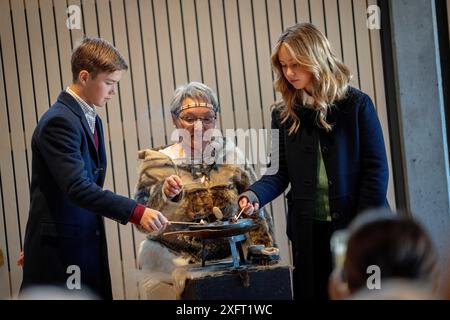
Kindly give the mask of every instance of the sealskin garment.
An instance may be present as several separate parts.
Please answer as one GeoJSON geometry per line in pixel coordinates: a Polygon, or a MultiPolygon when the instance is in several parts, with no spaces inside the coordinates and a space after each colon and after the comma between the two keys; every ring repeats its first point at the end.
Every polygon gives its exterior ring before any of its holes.
{"type": "MultiPolygon", "coordinates": [[[[182,145],[178,143],[165,148],[141,150],[138,155],[141,161],[135,199],[150,208],[161,211],[170,221],[197,222],[202,219],[206,222],[213,222],[217,220],[213,208],[218,207],[223,215],[223,220],[229,219],[239,212],[238,203],[238,195],[257,179],[253,169],[245,163],[244,157],[234,144],[222,139],[220,143],[215,143],[210,157],[203,158],[203,163],[196,164],[186,158],[182,145]],[[166,178],[174,174],[180,176],[183,183],[183,188],[181,193],[173,199],[167,199],[162,190],[163,184],[166,178]]],[[[184,235],[175,235],[166,236],[152,232],[141,245],[139,256],[139,265],[141,269],[169,273],[178,265],[184,265],[190,262],[199,262],[202,258],[202,244],[201,239],[184,235]]],[[[272,217],[264,210],[260,210],[251,217],[259,224],[258,229],[250,232],[244,245],[244,249],[251,244],[261,244],[267,247],[275,246],[274,242],[272,217]]],[[[231,255],[228,239],[218,239],[205,244],[205,260],[215,260],[227,258],[231,255]]],[[[188,227],[181,225],[172,225],[163,232],[182,229],[188,227]]]]}

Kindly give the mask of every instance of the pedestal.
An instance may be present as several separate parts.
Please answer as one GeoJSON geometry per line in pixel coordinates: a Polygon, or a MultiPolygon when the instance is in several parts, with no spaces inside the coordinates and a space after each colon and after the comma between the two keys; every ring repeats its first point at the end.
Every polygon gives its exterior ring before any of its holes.
{"type": "Polygon", "coordinates": [[[237,268],[229,268],[220,270],[217,266],[212,266],[196,270],[192,270],[186,273],[186,277],[184,290],[181,295],[181,299],[186,300],[292,300],[291,278],[291,267],[278,265],[268,266],[260,266],[248,265],[237,268]]]}

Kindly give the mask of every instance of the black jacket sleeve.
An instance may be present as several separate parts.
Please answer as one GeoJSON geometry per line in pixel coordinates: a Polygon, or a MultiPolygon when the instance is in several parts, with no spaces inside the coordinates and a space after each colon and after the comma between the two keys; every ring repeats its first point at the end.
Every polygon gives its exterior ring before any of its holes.
{"type": "Polygon", "coordinates": [[[358,202],[358,207],[357,211],[360,212],[372,207],[382,207],[387,206],[386,197],[388,181],[388,167],[384,141],[381,126],[372,101],[369,96],[365,95],[362,99],[358,114],[361,160],[361,185],[358,202]]]}
{"type": "Polygon", "coordinates": [[[279,113],[277,109],[274,109],[272,113],[272,121],[271,125],[272,131],[271,165],[269,170],[270,174],[266,174],[258,181],[248,188],[255,193],[259,200],[261,207],[270,202],[276,198],[285,191],[289,184],[288,167],[287,167],[285,151],[284,132],[281,127],[280,122],[279,113]]]}

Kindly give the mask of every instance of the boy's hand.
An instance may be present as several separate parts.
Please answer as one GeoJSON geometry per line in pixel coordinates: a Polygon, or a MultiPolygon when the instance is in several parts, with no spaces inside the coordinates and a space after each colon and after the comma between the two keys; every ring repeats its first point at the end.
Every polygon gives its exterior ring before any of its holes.
{"type": "Polygon", "coordinates": [[[140,221],[140,225],[147,231],[149,232],[160,231],[164,230],[169,223],[166,217],[160,212],[159,211],[148,208],[146,208],[142,217],[140,221]]]}
{"type": "Polygon", "coordinates": [[[22,250],[19,255],[19,257],[16,263],[17,263],[17,266],[23,267],[24,263],[24,253],[22,250]]]}

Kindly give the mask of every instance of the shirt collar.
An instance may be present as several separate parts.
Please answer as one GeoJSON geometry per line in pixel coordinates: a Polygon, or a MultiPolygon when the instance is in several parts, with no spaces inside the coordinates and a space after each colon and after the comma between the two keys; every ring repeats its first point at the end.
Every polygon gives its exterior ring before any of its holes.
{"type": "Polygon", "coordinates": [[[66,87],[66,92],[72,96],[78,103],[82,109],[83,113],[84,113],[90,128],[93,133],[95,129],[95,122],[97,114],[95,105],[90,105],[84,100],[80,97],[69,87],[66,87]]]}
{"type": "Polygon", "coordinates": [[[87,113],[95,114],[96,116],[96,106],[94,105],[90,105],[73,91],[70,87],[66,87],[66,92],[73,96],[82,107],[84,112],[87,113]]]}

